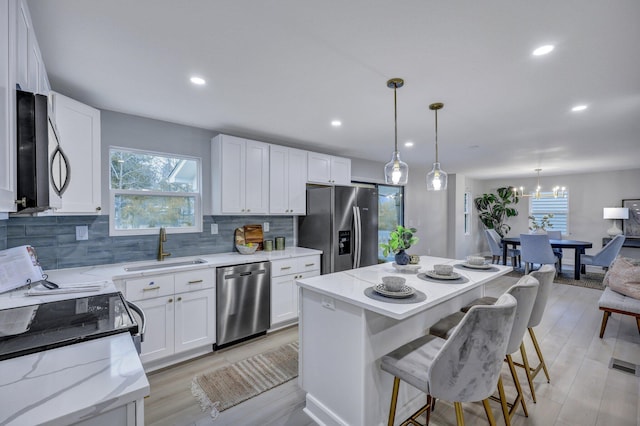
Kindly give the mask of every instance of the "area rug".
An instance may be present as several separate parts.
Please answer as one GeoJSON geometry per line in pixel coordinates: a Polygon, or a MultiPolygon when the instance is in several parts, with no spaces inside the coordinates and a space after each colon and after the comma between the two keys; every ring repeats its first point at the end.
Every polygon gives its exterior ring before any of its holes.
{"type": "Polygon", "coordinates": [[[298,357],[299,343],[296,341],[272,350],[194,377],[191,388],[193,394],[198,400],[203,411],[211,408],[211,417],[215,419],[220,412],[295,378],[298,374],[298,357]]]}
{"type": "MultiPolygon", "coordinates": [[[[604,274],[600,273],[588,272],[584,274],[581,274],[581,279],[577,280],[573,279],[573,271],[563,271],[562,273],[557,275],[554,280],[554,283],[577,286],[581,287],[604,290],[603,284],[604,274]]],[[[519,278],[523,276],[524,272],[521,270],[514,269],[513,271],[506,275],[519,278]]]]}

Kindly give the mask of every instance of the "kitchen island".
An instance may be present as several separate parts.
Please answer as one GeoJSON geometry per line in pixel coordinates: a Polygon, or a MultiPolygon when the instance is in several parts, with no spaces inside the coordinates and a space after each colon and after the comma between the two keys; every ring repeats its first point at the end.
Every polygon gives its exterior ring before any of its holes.
{"type": "MultiPolygon", "coordinates": [[[[513,268],[495,264],[488,270],[466,269],[459,260],[422,256],[420,260],[420,273],[431,270],[435,264],[450,264],[461,277],[457,282],[426,279],[420,274],[399,273],[390,263],[382,264],[297,281],[300,291],[300,371],[299,384],[306,393],[306,406],[304,410],[319,425],[369,426],[386,424],[393,380],[393,376],[379,370],[381,356],[428,332],[429,327],[441,318],[459,309],[476,298],[484,295],[484,283],[509,272],[513,268]],[[408,304],[369,298],[364,290],[382,282],[381,277],[390,275],[404,276],[407,285],[426,295],[426,300],[408,304]]],[[[407,417],[424,403],[424,394],[408,386],[401,386],[396,418],[407,417]]]]}

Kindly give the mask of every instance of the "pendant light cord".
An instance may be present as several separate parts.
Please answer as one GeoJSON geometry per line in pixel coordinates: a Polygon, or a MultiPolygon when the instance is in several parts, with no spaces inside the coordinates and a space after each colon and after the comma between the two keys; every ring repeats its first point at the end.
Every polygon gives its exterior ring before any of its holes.
{"type": "Polygon", "coordinates": [[[397,84],[394,83],[394,114],[395,134],[395,152],[399,151],[398,150],[397,146],[397,94],[396,96],[397,88],[397,84]]]}
{"type": "Polygon", "coordinates": [[[438,159],[438,111],[436,108],[435,113],[435,153],[436,163],[439,162],[438,159]]]}

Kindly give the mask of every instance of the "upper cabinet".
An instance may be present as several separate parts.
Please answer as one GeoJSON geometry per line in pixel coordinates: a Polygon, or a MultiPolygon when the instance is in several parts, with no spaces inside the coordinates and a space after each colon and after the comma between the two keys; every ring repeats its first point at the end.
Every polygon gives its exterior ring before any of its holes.
{"type": "Polygon", "coordinates": [[[312,183],[328,184],[333,185],[351,185],[351,160],[347,158],[331,156],[329,155],[311,152],[308,152],[308,181],[312,183]]]}
{"type": "Polygon", "coordinates": [[[13,51],[15,31],[15,3],[11,1],[1,1],[0,6],[0,212],[12,212],[16,210],[16,175],[16,143],[15,124],[16,120],[15,111],[15,49],[13,51]]]}
{"type": "Polygon", "coordinates": [[[50,88],[46,72],[30,16],[26,0],[18,0],[16,14],[15,13],[16,33],[16,82],[22,90],[41,94],[48,95],[50,88]]]}
{"type": "Polygon", "coordinates": [[[269,214],[306,215],[306,190],[307,168],[307,152],[301,150],[274,145],[270,145],[270,152],[269,209],[269,214]]]}
{"type": "Polygon", "coordinates": [[[269,199],[269,144],[227,135],[218,135],[212,139],[212,205],[213,214],[242,214],[247,215],[268,213],[269,199]]]}
{"type": "Polygon", "coordinates": [[[67,157],[69,170],[69,184],[62,196],[61,207],[57,212],[68,214],[101,214],[101,136],[100,111],[94,108],[55,92],[51,92],[52,102],[52,112],[57,127],[60,145],[67,157]]]}

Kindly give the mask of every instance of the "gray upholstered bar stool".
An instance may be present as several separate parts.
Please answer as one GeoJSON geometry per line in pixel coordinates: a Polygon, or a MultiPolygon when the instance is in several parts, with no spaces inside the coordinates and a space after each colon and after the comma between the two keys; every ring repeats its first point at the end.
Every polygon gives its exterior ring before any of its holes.
{"type": "Polygon", "coordinates": [[[427,403],[401,424],[419,424],[415,419],[425,412],[428,425],[431,410],[432,400],[438,398],[454,402],[458,426],[465,425],[461,402],[471,402],[482,401],[490,424],[496,425],[488,400],[496,386],[500,373],[502,363],[513,324],[516,310],[516,299],[508,294],[504,294],[492,306],[478,306],[471,308],[447,340],[430,335],[425,335],[406,344],[381,358],[381,369],[395,376],[388,421],[389,426],[394,424],[400,379],[427,394],[427,403]]]}
{"type": "MultiPolygon", "coordinates": [[[[513,359],[512,354],[523,348],[522,343],[536,298],[539,285],[537,279],[529,275],[525,275],[515,284],[508,289],[505,293],[513,296],[517,301],[516,313],[508,344],[503,359],[507,362],[516,388],[517,394],[512,403],[507,402],[501,376],[497,384],[499,398],[506,425],[510,425],[510,421],[520,404],[524,413],[528,418],[528,413],[522,390],[513,359]]],[[[448,338],[454,331],[458,323],[466,317],[474,305],[491,305],[496,303],[496,299],[487,297],[476,300],[466,307],[467,313],[459,312],[450,315],[444,318],[430,328],[430,334],[443,338],[448,338]]]]}
{"type": "Polygon", "coordinates": [[[527,353],[523,344],[520,352],[522,352],[523,364],[516,363],[516,365],[525,369],[533,401],[536,402],[535,392],[533,384],[533,380],[542,368],[549,383],[550,377],[541,351],[534,332],[533,328],[540,324],[552,286],[556,271],[554,265],[543,265],[539,270],[531,272],[530,275],[537,279],[539,283],[539,288],[527,328],[540,363],[535,368],[531,368],[528,362],[527,353]]]}

